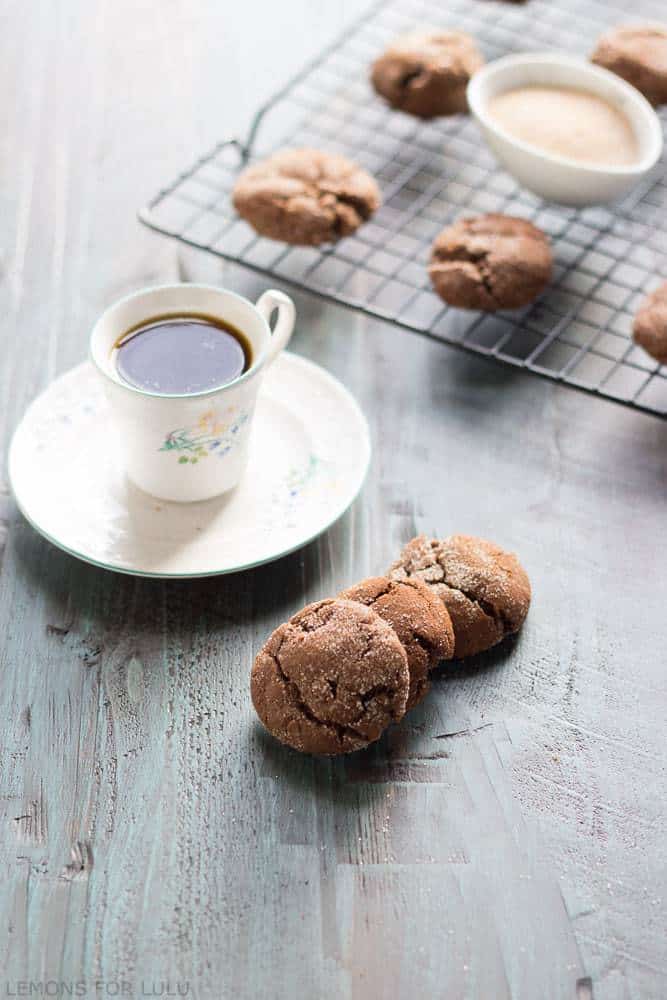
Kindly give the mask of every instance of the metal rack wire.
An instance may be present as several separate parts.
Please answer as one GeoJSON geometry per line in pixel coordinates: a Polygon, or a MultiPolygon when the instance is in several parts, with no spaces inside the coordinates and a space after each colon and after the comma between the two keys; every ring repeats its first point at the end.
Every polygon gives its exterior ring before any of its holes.
{"type": "MultiPolygon", "coordinates": [[[[424,122],[387,108],[368,86],[368,65],[391,38],[422,23],[465,29],[477,39],[488,60],[516,51],[555,48],[585,54],[602,30],[625,19],[623,0],[532,0],[524,6],[490,0],[448,0],[445,14],[438,0],[382,0],[257,113],[246,143],[227,139],[197,161],[156,196],[140,214],[141,221],[157,231],[419,333],[663,417],[667,417],[667,371],[631,342],[632,316],[644,295],[667,277],[667,172],[663,161],[652,177],[617,206],[576,210],[546,203],[520,188],[492,159],[469,115],[424,122]],[[323,248],[294,247],[261,238],[235,214],[229,195],[245,162],[285,146],[313,146],[345,154],[370,169],[382,187],[383,205],[373,218],[350,237],[323,248]],[[538,302],[517,312],[489,315],[450,309],[431,291],[426,267],[433,238],[447,224],[462,215],[491,211],[504,212],[529,219],[551,235],[556,263],[553,283],[538,302]]],[[[659,19],[664,0],[637,0],[632,17],[659,19]]]]}

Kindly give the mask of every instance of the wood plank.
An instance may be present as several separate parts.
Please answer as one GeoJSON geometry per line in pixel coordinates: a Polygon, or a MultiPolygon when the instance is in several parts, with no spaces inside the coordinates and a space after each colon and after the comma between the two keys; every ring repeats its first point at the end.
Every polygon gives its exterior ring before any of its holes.
{"type": "MultiPolygon", "coordinates": [[[[300,294],[294,349],[328,368],[352,390],[368,415],[375,449],[369,482],[352,510],[321,539],[272,566],[222,579],[174,583],[119,577],[78,563],[34,535],[0,487],[0,880],[0,969],[3,983],[88,980],[127,983],[130,996],[167,979],[198,997],[439,997],[486,1000],[659,998],[667,994],[664,766],[664,592],[667,425],[658,421],[454,351],[300,294]],[[340,762],[302,758],[270,741],[254,718],[248,695],[248,667],[268,632],[301,605],[387,567],[401,543],[419,530],[483,534],[519,552],[534,582],[534,604],[521,640],[470,664],[441,670],[429,700],[375,747],[340,762]]],[[[257,104],[362,4],[232,4],[171,2],[160,7],[105,0],[23,4],[7,0],[0,10],[0,303],[3,313],[0,426],[2,455],[27,402],[55,375],[81,360],[93,319],[113,298],[143,284],[178,278],[221,281],[255,298],[266,284],[256,276],[177,248],[136,225],[133,212],[156,187],[226,131],[243,127],[257,104]]]]}

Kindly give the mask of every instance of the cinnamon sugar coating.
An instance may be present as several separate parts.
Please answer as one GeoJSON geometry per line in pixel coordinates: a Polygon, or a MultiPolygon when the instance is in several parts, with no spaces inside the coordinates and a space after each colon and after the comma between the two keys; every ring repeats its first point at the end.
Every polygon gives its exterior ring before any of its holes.
{"type": "Polygon", "coordinates": [[[636,343],[657,361],[663,364],[667,364],[667,282],[666,281],[643,301],[635,317],[633,329],[633,337],[636,343]]]}
{"type": "Polygon", "coordinates": [[[369,173],[346,157],[308,148],[279,151],[267,159],[245,169],[238,178],[233,193],[233,204],[238,212],[260,235],[292,244],[316,245],[337,240],[354,232],[379,206],[381,198],[377,183],[369,173]]]}
{"type": "Polygon", "coordinates": [[[591,58],[593,62],[613,72],[635,87],[655,106],[667,103],[667,25],[647,24],[645,25],[620,25],[612,28],[600,37],[591,58]]]}
{"type": "Polygon", "coordinates": [[[371,80],[375,90],[395,108],[422,118],[450,115],[467,110],[466,88],[471,76],[485,63],[472,37],[462,32],[438,30],[412,32],[395,39],[372,65],[371,80]]]}
{"type": "Polygon", "coordinates": [[[530,584],[526,573],[515,555],[486,540],[466,535],[456,535],[440,540],[421,535],[409,541],[389,571],[390,578],[398,580],[417,578],[428,584],[447,607],[453,623],[455,639],[455,658],[465,657],[484,651],[520,629],[528,612],[531,596],[530,584]]]}
{"type": "Polygon", "coordinates": [[[429,274],[435,290],[445,302],[455,307],[491,312],[502,309],[515,309],[532,302],[544,289],[550,280],[552,271],[552,254],[548,239],[542,231],[526,220],[500,214],[491,213],[460,220],[442,231],[433,244],[429,274]]]}
{"type": "Polygon", "coordinates": [[[359,603],[340,599],[328,599],[309,605],[275,630],[257,656],[251,673],[251,694],[254,706],[263,724],[277,739],[300,751],[316,754],[338,754],[357,750],[378,739],[388,725],[401,719],[405,712],[409,687],[407,655],[392,627],[371,609],[359,603]]]}
{"type": "Polygon", "coordinates": [[[429,673],[440,661],[450,659],[454,651],[454,634],[451,619],[443,602],[420,579],[392,580],[384,575],[364,580],[339,594],[341,598],[357,601],[371,608],[391,625],[406,651],[410,676],[410,687],[408,696],[407,709],[412,708],[422,700],[430,688],[429,673]]]}

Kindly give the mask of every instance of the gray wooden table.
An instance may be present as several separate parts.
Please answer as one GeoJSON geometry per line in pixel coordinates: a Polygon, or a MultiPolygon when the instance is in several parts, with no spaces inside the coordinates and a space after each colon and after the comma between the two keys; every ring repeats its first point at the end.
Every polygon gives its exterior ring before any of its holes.
{"type": "MultiPolygon", "coordinates": [[[[204,998],[435,997],[450,1000],[658,1000],[667,996],[665,796],[665,612],[667,424],[301,297],[294,349],[324,365],[348,385],[368,414],[375,448],[370,480],[355,507],[319,541],[272,566],[226,578],[174,584],[121,577],[79,563],[43,541],[21,519],[0,480],[0,995],[138,996],[169,991],[204,998]],[[265,738],[253,717],[247,686],[252,657],[270,629],[303,604],[385,567],[399,545],[416,531],[479,533],[519,552],[534,582],[534,603],[524,633],[515,645],[439,675],[429,700],[371,750],[337,762],[302,758],[265,738]]],[[[255,295],[265,282],[169,244],[135,224],[134,211],[165,180],[223,134],[245,127],[257,103],[361,7],[358,1],[334,4],[165,0],[154,4],[117,0],[0,0],[0,436],[3,452],[26,405],[51,379],[83,358],[91,321],[116,297],[144,284],[178,278],[214,279],[255,295]]]]}

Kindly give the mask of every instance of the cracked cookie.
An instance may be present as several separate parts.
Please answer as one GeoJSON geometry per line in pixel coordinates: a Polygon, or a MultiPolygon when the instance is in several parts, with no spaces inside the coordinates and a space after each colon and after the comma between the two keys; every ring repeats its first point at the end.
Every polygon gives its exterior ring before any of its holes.
{"type": "Polygon", "coordinates": [[[406,652],[410,677],[410,686],[406,708],[410,709],[420,702],[430,688],[429,671],[441,661],[452,658],[454,647],[454,634],[450,616],[442,601],[419,579],[394,580],[381,576],[364,580],[339,594],[339,598],[360,602],[373,610],[392,626],[406,652]]]}
{"type": "Polygon", "coordinates": [[[552,255],[548,239],[541,230],[523,219],[493,213],[460,220],[440,233],[433,244],[429,272],[434,289],[444,301],[453,306],[490,312],[502,309],[515,309],[532,302],[544,289],[550,280],[552,269],[552,255]]]}
{"type": "Polygon", "coordinates": [[[667,103],[667,25],[624,25],[615,27],[601,36],[591,57],[593,62],[613,72],[635,87],[655,106],[667,103]]]}
{"type": "Polygon", "coordinates": [[[333,755],[357,750],[378,739],[389,724],[400,720],[405,712],[409,686],[407,655],[392,627],[370,608],[349,600],[329,599],[310,604],[273,632],[256,658],[251,673],[251,693],[253,704],[264,726],[280,741],[302,752],[333,755]]]}
{"type": "Polygon", "coordinates": [[[649,355],[662,364],[667,364],[667,281],[660,286],[643,301],[635,317],[633,328],[633,336],[635,343],[642,347],[649,355]]]}
{"type": "Polygon", "coordinates": [[[524,621],[530,604],[531,592],[529,580],[516,556],[483,539],[462,535],[453,535],[443,540],[431,539],[421,535],[408,542],[398,559],[389,570],[389,576],[394,580],[420,579],[429,585],[447,607],[453,623],[455,640],[454,656],[458,658],[470,656],[490,648],[509,635],[518,632],[524,621]]]}
{"type": "Polygon", "coordinates": [[[376,92],[386,99],[392,107],[422,118],[453,114],[467,110],[466,88],[471,76],[485,63],[472,37],[462,32],[432,30],[423,32],[412,32],[396,39],[374,63],[371,69],[371,80],[376,92]]]}
{"type": "Polygon", "coordinates": [[[260,235],[292,244],[317,245],[337,240],[354,232],[379,206],[381,199],[377,183],[369,173],[347,158],[313,149],[304,148],[282,151],[244,170],[239,177],[233,191],[233,204],[238,212],[260,235]]]}

